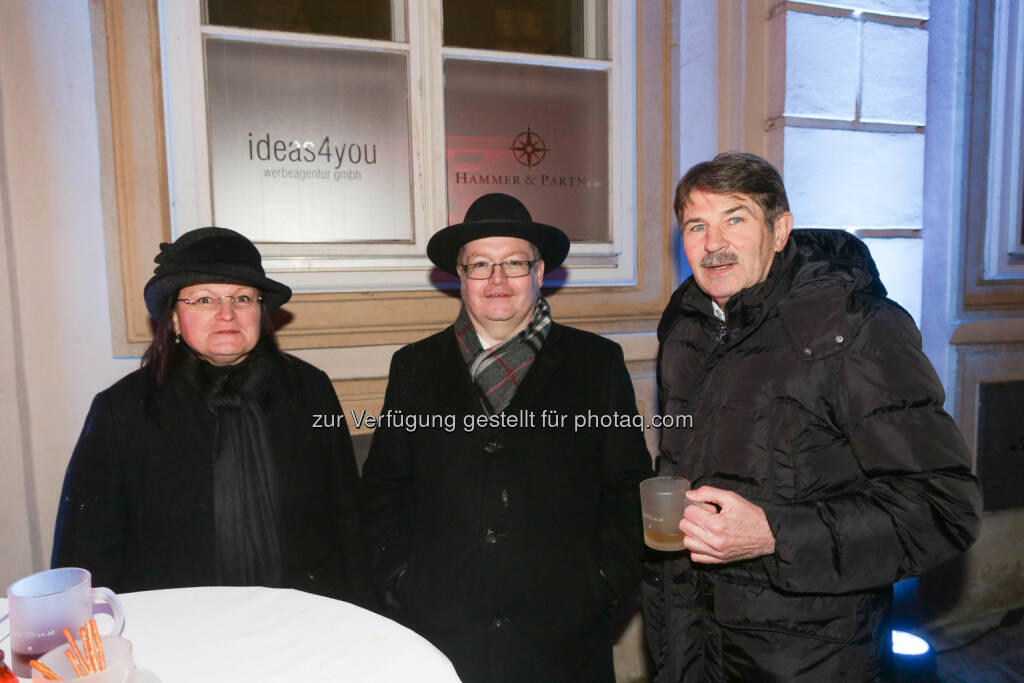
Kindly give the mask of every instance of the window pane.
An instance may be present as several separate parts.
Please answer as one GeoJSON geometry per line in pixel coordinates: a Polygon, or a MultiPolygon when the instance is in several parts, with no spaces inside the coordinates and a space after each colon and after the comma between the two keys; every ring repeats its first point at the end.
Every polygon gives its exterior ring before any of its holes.
{"type": "Polygon", "coordinates": [[[443,0],[443,33],[445,45],[459,47],[605,59],[607,55],[606,42],[606,4],[603,0],[490,0],[443,0]]]}
{"type": "Polygon", "coordinates": [[[206,54],[213,206],[216,224],[238,230],[255,241],[285,242],[395,241],[412,239],[410,151],[406,56],[392,53],[272,45],[208,38],[205,42],[206,54]]]}
{"type": "Polygon", "coordinates": [[[450,222],[461,221],[468,206],[476,197],[489,192],[505,192],[521,199],[537,221],[558,226],[574,241],[610,242],[608,171],[608,80],[606,72],[513,64],[446,59],[444,64],[448,209],[450,222]]]}
{"type": "Polygon", "coordinates": [[[206,0],[206,24],[256,29],[321,34],[392,41],[392,20],[392,0],[288,0],[206,0]]]}

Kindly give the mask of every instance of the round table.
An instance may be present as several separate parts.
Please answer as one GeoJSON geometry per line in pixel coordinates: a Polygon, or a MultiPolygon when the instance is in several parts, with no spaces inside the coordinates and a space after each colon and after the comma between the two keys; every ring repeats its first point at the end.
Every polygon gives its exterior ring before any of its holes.
{"type": "MultiPolygon", "coordinates": [[[[119,594],[127,619],[123,635],[133,642],[136,664],[155,673],[165,683],[296,681],[326,681],[458,683],[458,678],[449,660],[425,639],[395,622],[352,604],[295,590],[254,587],[198,587],[119,594]]],[[[109,628],[109,617],[99,616],[100,632],[109,628]]],[[[7,599],[0,599],[0,615],[7,613],[7,599]]],[[[2,643],[10,663],[9,639],[2,643]]],[[[0,635],[8,630],[8,623],[0,624],[0,635]]]]}

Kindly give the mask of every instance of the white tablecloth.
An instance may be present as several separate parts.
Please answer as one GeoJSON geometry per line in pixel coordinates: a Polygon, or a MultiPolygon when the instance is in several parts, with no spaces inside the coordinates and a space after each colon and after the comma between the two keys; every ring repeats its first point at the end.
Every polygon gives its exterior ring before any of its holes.
{"type": "MultiPolygon", "coordinates": [[[[429,642],[399,624],[351,604],[289,589],[272,589],[257,587],[201,587],[119,594],[127,616],[124,636],[133,642],[137,666],[153,671],[165,683],[261,683],[265,681],[342,682],[372,683],[376,682],[459,683],[449,660],[429,642]]],[[[7,613],[7,599],[0,599],[0,615],[7,613]]],[[[107,631],[109,621],[99,616],[101,631],[107,631]]],[[[2,644],[10,663],[10,639],[2,644]]],[[[0,624],[0,634],[7,632],[9,623],[0,624]]]]}

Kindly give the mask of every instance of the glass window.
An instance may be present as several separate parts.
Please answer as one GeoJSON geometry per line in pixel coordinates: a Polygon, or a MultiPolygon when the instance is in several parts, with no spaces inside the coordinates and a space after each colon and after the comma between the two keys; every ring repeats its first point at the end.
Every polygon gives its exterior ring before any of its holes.
{"type": "Polygon", "coordinates": [[[577,57],[607,58],[606,24],[606,2],[589,0],[492,0],[488,3],[477,0],[443,0],[443,33],[445,46],[577,57]]]}
{"type": "Polygon", "coordinates": [[[412,220],[407,57],[403,54],[347,49],[332,49],[206,38],[205,45],[213,216],[216,224],[234,228],[256,242],[332,242],[412,240],[412,220]]]}
{"type": "Polygon", "coordinates": [[[497,62],[448,59],[444,64],[447,176],[449,222],[459,222],[474,199],[488,192],[504,192],[522,199],[536,220],[561,227],[573,241],[610,242],[608,178],[608,73],[600,70],[582,70],[497,62]]]}
{"type": "Polygon", "coordinates": [[[323,292],[430,289],[439,285],[425,248],[430,237],[449,223],[461,221],[470,202],[485,192],[504,191],[522,199],[537,220],[562,227],[574,242],[560,282],[574,286],[633,284],[636,280],[635,198],[635,3],[600,0],[456,0],[349,2],[326,0],[161,0],[172,234],[210,223],[238,230],[260,245],[266,268],[299,292],[323,292]]]}
{"type": "Polygon", "coordinates": [[[319,34],[381,40],[392,40],[393,8],[390,0],[206,0],[205,23],[223,26],[311,34],[319,34]]]}

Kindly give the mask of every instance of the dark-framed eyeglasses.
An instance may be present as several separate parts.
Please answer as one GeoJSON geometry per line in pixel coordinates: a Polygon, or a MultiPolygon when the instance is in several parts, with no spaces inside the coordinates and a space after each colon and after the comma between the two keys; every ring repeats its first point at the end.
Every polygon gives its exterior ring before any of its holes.
{"type": "Polygon", "coordinates": [[[533,265],[537,263],[539,259],[533,260],[508,260],[498,263],[481,261],[462,265],[462,269],[468,279],[486,280],[491,278],[495,267],[499,266],[503,275],[508,278],[514,278],[526,276],[531,272],[533,265]]]}
{"type": "Polygon", "coordinates": [[[263,297],[244,294],[239,295],[203,296],[190,299],[184,298],[180,298],[176,300],[200,310],[219,310],[223,301],[227,301],[233,308],[244,309],[252,308],[257,306],[263,301],[263,297]]]}

